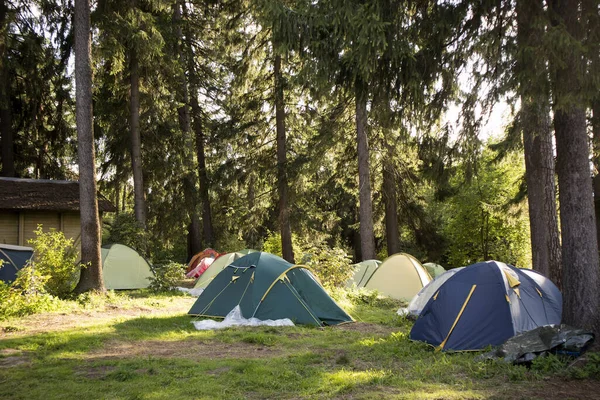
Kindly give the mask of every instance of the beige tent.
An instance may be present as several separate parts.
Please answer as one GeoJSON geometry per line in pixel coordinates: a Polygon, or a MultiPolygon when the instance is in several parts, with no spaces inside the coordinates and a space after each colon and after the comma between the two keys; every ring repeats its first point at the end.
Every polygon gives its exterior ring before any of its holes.
{"type": "Polygon", "coordinates": [[[147,288],[150,283],[150,278],[154,276],[149,263],[138,253],[133,249],[125,245],[119,244],[110,244],[112,245],[102,246],[101,253],[103,268],[103,276],[106,289],[134,289],[147,288]]]}
{"type": "Polygon", "coordinates": [[[200,276],[196,282],[193,288],[206,288],[210,282],[214,279],[216,275],[238,258],[255,251],[250,249],[245,249],[240,251],[224,254],[218,257],[200,276]]]}
{"type": "Polygon", "coordinates": [[[383,294],[393,298],[402,300],[409,301],[426,285],[431,281],[431,277],[419,261],[409,254],[403,253],[398,253],[387,258],[378,268],[374,269],[371,275],[368,279],[362,279],[361,287],[377,290],[383,294]]]}
{"type": "Polygon", "coordinates": [[[374,272],[378,269],[382,262],[378,260],[366,260],[353,265],[354,273],[352,277],[347,281],[346,286],[349,288],[354,286],[359,287],[364,287],[365,283],[370,279],[374,272]]]}

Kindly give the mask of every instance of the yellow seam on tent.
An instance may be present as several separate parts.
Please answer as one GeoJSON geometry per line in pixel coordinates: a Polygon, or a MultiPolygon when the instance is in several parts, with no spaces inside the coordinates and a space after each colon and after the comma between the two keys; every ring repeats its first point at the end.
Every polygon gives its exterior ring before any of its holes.
{"type": "Polygon", "coordinates": [[[446,343],[458,322],[475,289],[477,285],[473,285],[455,320],[446,337],[442,343],[436,348],[436,351],[439,351],[443,349],[446,343]]]}
{"type": "Polygon", "coordinates": [[[226,290],[231,283],[230,281],[213,299],[209,302],[205,308],[201,311],[202,313],[206,311],[210,308],[216,299],[218,297],[226,290]]]}
{"type": "Polygon", "coordinates": [[[520,290],[517,288],[512,289],[514,290],[514,291],[517,295],[519,299],[521,298],[520,294],[520,290]]]}
{"type": "Polygon", "coordinates": [[[517,279],[516,279],[506,271],[504,269],[503,272],[506,277],[510,287],[513,288],[519,285],[520,285],[520,281],[517,279]]]}
{"type": "Polygon", "coordinates": [[[238,300],[238,305],[240,304],[250,284],[251,282],[252,284],[252,279],[253,275],[248,281],[248,282],[244,291],[241,296],[239,302],[238,300]]]}
{"type": "Polygon", "coordinates": [[[240,276],[232,276],[231,281],[231,282],[235,282],[236,280],[240,278],[240,276]]]}
{"type": "Polygon", "coordinates": [[[506,300],[509,304],[510,302],[510,300],[508,295],[506,293],[505,296],[506,300]]]}
{"type": "Polygon", "coordinates": [[[439,294],[439,289],[433,297],[434,301],[438,299],[437,298],[439,294]]]}
{"type": "Polygon", "coordinates": [[[322,326],[323,324],[311,311],[301,297],[300,297],[295,293],[297,292],[293,286],[290,289],[291,283],[286,283],[284,282],[292,294],[297,298],[300,303],[319,325],[322,326]]]}
{"type": "Polygon", "coordinates": [[[293,266],[289,268],[279,275],[271,284],[265,292],[260,301],[261,302],[264,300],[276,282],[283,278],[290,270],[298,268],[303,268],[307,269],[312,272],[309,267],[302,265],[293,265],[293,266]]]}
{"type": "Polygon", "coordinates": [[[536,290],[541,298],[542,296],[543,298],[543,296],[539,289],[537,287],[536,290]]]}

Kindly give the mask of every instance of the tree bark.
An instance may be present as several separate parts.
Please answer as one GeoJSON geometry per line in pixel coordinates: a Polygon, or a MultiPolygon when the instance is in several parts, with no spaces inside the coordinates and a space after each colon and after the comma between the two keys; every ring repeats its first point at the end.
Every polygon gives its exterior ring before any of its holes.
{"type": "Polygon", "coordinates": [[[0,1],[0,61],[2,64],[0,66],[0,127],[1,145],[2,167],[1,175],[5,177],[14,177],[16,174],[14,162],[14,135],[12,125],[12,110],[10,98],[10,83],[8,59],[8,22],[7,17],[8,9],[8,5],[6,1],[0,1]]]}
{"type": "MultiPolygon", "coordinates": [[[[184,168],[186,168],[183,179],[183,184],[184,200],[189,218],[188,231],[188,259],[202,250],[201,231],[200,221],[196,207],[197,196],[195,184],[196,178],[193,167],[194,143],[190,120],[188,82],[185,73],[181,76],[181,86],[178,94],[179,100],[182,106],[178,108],[178,117],[180,129],[184,137],[184,168]]],[[[173,19],[176,26],[176,32],[179,43],[177,50],[178,54],[174,54],[179,58],[181,66],[187,66],[186,59],[185,48],[182,44],[184,40],[181,25],[181,12],[179,6],[184,2],[178,2],[174,6],[174,12],[173,19]]]]}
{"type": "MultiPolygon", "coordinates": [[[[146,228],[146,212],[145,195],[143,179],[143,171],[141,151],[141,138],[139,116],[140,109],[139,76],[139,62],[136,50],[132,44],[130,50],[130,110],[131,157],[132,163],[134,190],[134,211],[136,220],[140,223],[142,227],[146,228]]],[[[136,5],[136,0],[131,0],[131,5],[132,11],[135,11],[136,5]]]]}
{"type": "MultiPolygon", "coordinates": [[[[592,183],[590,176],[588,139],[586,129],[585,100],[582,95],[582,83],[583,59],[575,45],[559,53],[560,60],[552,60],[555,71],[554,82],[554,122],[557,151],[556,169],[558,174],[563,260],[563,318],[565,323],[594,331],[600,335],[600,297],[597,290],[600,285],[600,272],[593,200],[592,183]]],[[[580,2],[575,0],[552,0],[550,13],[557,19],[552,22],[557,27],[564,24],[567,34],[580,41],[582,34],[581,23],[578,17],[580,2]]]]}
{"type": "Polygon", "coordinates": [[[359,221],[360,225],[361,257],[362,260],[372,259],[376,258],[373,222],[371,192],[369,165],[369,153],[367,129],[367,91],[362,82],[356,82],[355,87],[356,125],[357,139],[358,162],[359,182],[359,221]]]}
{"type": "Polygon", "coordinates": [[[89,0],[76,0],[74,25],[75,31],[75,68],[76,90],[76,119],[78,142],[80,203],[81,229],[81,263],[85,266],[81,271],[81,275],[75,291],[79,293],[93,290],[98,291],[105,291],[104,286],[100,253],[100,225],[98,211],[93,129],[92,88],[92,83],[90,25],[90,5],[89,0]]]}
{"type": "Polygon", "coordinates": [[[281,69],[281,55],[275,55],[274,60],[274,76],[276,129],[277,157],[277,171],[279,202],[279,221],[282,245],[282,255],[284,259],[291,263],[295,263],[292,242],[292,235],[289,217],[288,194],[287,167],[285,116],[284,87],[281,69]]]}
{"type": "Polygon", "coordinates": [[[388,148],[388,153],[387,157],[384,161],[383,170],[383,180],[382,189],[385,208],[385,222],[386,234],[387,252],[389,256],[400,252],[400,246],[398,222],[398,217],[396,189],[395,169],[391,157],[391,152],[388,148]]]}
{"type": "Polygon", "coordinates": [[[560,288],[561,284],[561,253],[556,202],[555,181],[555,169],[552,142],[549,96],[549,81],[546,60],[538,55],[535,50],[541,48],[544,27],[535,20],[542,17],[544,5],[541,0],[517,0],[517,17],[518,31],[517,38],[520,55],[517,60],[517,67],[520,81],[519,90],[521,101],[520,121],[522,125],[527,184],[533,268],[549,278],[560,288]]]}

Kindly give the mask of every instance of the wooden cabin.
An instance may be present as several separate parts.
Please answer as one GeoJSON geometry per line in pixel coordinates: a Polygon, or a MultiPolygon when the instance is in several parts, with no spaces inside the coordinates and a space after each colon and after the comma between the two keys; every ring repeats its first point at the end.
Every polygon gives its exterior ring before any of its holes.
{"type": "MultiPolygon", "coordinates": [[[[75,181],[45,180],[13,178],[0,178],[0,243],[13,245],[28,246],[28,241],[36,236],[34,232],[41,223],[45,232],[54,229],[64,232],[65,236],[74,240],[76,247],[80,247],[79,183],[75,181]]],[[[104,197],[98,193],[99,213],[116,211],[114,205],[104,197]]]]}

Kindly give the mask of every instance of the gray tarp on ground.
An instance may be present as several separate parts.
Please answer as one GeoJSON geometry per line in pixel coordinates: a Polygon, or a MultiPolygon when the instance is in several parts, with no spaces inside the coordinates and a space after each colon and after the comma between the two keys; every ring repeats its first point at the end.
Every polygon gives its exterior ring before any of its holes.
{"type": "Polygon", "coordinates": [[[496,349],[481,356],[483,359],[502,358],[508,362],[519,364],[531,362],[535,358],[546,352],[557,354],[563,354],[576,357],[582,354],[585,349],[594,341],[594,334],[585,330],[572,327],[564,324],[558,325],[546,325],[512,337],[496,349]]]}

